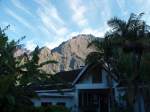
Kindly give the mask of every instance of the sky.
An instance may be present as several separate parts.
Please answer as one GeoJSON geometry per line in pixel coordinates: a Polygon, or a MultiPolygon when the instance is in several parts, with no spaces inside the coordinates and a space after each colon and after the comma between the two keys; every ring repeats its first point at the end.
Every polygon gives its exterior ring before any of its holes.
{"type": "Polygon", "coordinates": [[[8,25],[10,25],[9,29],[6,32],[10,40],[17,40],[25,35],[26,37],[22,42],[28,50],[33,50],[37,45],[41,46],[39,47],[46,46],[51,49],[58,46],[61,43],[79,34],[91,34],[97,37],[102,37],[109,28],[107,25],[107,21],[111,18],[116,17],[127,20],[130,14],[130,13],[134,13],[138,14],[139,13],[144,12],[145,14],[143,18],[149,25],[150,21],[150,0],[0,0],[0,27],[3,28],[8,25]]]}

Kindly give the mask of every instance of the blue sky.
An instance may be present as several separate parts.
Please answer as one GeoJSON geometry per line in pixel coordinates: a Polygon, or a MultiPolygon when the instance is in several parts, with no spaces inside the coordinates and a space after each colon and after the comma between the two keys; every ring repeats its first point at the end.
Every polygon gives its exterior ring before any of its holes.
{"type": "Polygon", "coordinates": [[[10,28],[6,31],[10,39],[14,39],[16,40],[23,36],[26,36],[26,38],[23,42],[28,49],[33,50],[36,45],[39,45],[40,47],[45,46],[49,47],[51,49],[57,46],[62,42],[67,40],[78,34],[92,34],[101,38],[108,29],[109,29],[107,25],[107,20],[115,16],[123,19],[127,19],[131,12],[136,13],[145,12],[144,18],[149,25],[150,21],[150,0],[0,0],[0,25],[3,29],[4,26],[10,25],[10,28]]]}

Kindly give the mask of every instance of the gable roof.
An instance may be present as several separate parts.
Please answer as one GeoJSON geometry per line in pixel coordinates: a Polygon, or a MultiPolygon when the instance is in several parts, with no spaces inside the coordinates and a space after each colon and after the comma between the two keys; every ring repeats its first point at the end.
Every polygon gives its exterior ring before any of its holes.
{"type": "MultiPolygon", "coordinates": [[[[56,77],[56,84],[41,85],[35,86],[34,87],[35,90],[55,90],[58,86],[61,89],[69,89],[73,87],[80,79],[81,77],[91,70],[95,69],[95,68],[99,67],[99,69],[102,69],[106,71],[106,72],[109,72],[107,65],[101,63],[97,63],[95,64],[89,64],[84,67],[80,69],[68,71],[65,71],[59,72],[54,75],[54,80],[56,77]]],[[[111,77],[116,81],[117,81],[117,77],[113,74],[112,73],[108,74],[110,73],[107,74],[110,75],[110,77],[111,77]]]]}
{"type": "MultiPolygon", "coordinates": [[[[95,67],[95,64],[87,64],[78,75],[74,81],[73,80],[72,85],[75,85],[81,77],[83,75],[87,73],[87,71],[89,71],[95,67]]],[[[98,63],[98,65],[99,65],[99,64],[98,63]]]]}
{"type": "Polygon", "coordinates": [[[76,69],[78,70],[65,71],[59,72],[54,75],[59,78],[62,82],[71,83],[75,80],[78,75],[82,70],[83,69],[76,69]]]}
{"type": "MultiPolygon", "coordinates": [[[[87,73],[89,71],[97,67],[100,67],[98,68],[103,69],[107,72],[109,72],[109,70],[106,64],[98,63],[95,64],[95,63],[91,64],[86,65],[78,75],[74,81],[73,81],[72,85],[75,85],[81,77],[87,73]]],[[[116,81],[118,81],[117,77],[113,74],[111,73],[107,75],[111,75],[109,76],[114,79],[116,81]]]]}

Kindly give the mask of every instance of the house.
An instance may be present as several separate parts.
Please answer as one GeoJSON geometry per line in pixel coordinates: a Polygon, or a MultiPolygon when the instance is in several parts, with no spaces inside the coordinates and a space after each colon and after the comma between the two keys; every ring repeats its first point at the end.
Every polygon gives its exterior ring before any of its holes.
{"type": "Polygon", "coordinates": [[[110,108],[111,104],[110,96],[112,92],[112,88],[114,88],[117,83],[116,82],[114,77],[109,75],[107,69],[103,66],[100,64],[91,64],[77,70],[59,72],[54,76],[59,76],[60,83],[58,83],[54,86],[55,85],[46,85],[35,88],[34,88],[36,92],[40,98],[38,99],[32,99],[33,102],[35,106],[39,106],[44,105],[42,106],[49,105],[63,105],[67,107],[73,112],[110,112],[110,108]],[[110,78],[111,80],[111,88],[110,85],[110,78]],[[57,89],[60,88],[60,91],[57,89]]]}
{"type": "MultiPolygon", "coordinates": [[[[44,85],[36,87],[34,87],[34,89],[38,95],[39,97],[40,98],[31,99],[34,104],[34,106],[38,106],[57,105],[61,105],[65,106],[71,110],[71,112],[111,112],[111,109],[113,100],[117,101],[120,105],[125,105],[125,102],[119,99],[119,98],[125,94],[121,87],[118,87],[119,84],[115,75],[109,73],[107,69],[107,65],[97,64],[90,64],[80,69],[69,71],[64,71],[60,72],[55,75],[56,78],[59,78],[59,83],[54,84],[50,85],[44,85]]],[[[143,112],[145,111],[140,111],[143,112]]]]}

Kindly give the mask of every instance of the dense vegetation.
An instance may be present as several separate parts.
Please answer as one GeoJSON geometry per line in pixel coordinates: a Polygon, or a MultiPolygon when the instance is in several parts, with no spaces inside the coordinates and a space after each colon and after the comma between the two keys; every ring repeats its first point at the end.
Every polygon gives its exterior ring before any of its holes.
{"type": "MultiPolygon", "coordinates": [[[[143,19],[142,21],[143,12],[138,15],[132,13],[127,21],[122,20],[116,17],[111,19],[108,22],[109,27],[110,25],[111,30],[106,33],[105,36],[104,41],[99,41],[99,39],[97,39],[91,42],[88,47],[95,47],[96,51],[91,53],[87,56],[86,63],[101,63],[108,66],[107,67],[110,75],[114,75],[114,72],[116,78],[120,84],[124,84],[122,85],[127,88],[125,89],[126,93],[124,97],[127,103],[127,107],[123,110],[130,112],[134,112],[134,104],[137,97],[141,95],[146,99],[150,99],[150,45],[150,25],[149,27],[143,19]]],[[[149,105],[145,106],[145,110],[149,107],[147,106],[149,105]]],[[[144,105],[148,104],[146,101],[144,105]]],[[[110,81],[110,86],[111,84],[111,79],[110,81]]]]}
{"type": "Polygon", "coordinates": [[[30,56],[29,55],[25,53],[19,57],[15,57],[14,55],[17,50],[23,47],[20,43],[24,37],[20,39],[17,41],[11,40],[13,41],[9,41],[7,36],[5,33],[5,29],[6,31],[9,27],[9,26],[4,29],[0,29],[0,111],[3,112],[44,112],[48,111],[55,112],[54,110],[57,110],[57,112],[67,112],[67,108],[52,106],[48,108],[35,108],[32,103],[30,99],[34,97],[37,97],[35,92],[29,88],[31,87],[29,86],[40,84],[47,82],[51,82],[48,77],[52,74],[48,74],[40,69],[43,65],[51,63],[56,63],[56,61],[50,60],[45,62],[39,63],[38,64],[39,59],[38,55],[39,51],[39,49],[37,46],[30,56]]]}

